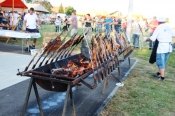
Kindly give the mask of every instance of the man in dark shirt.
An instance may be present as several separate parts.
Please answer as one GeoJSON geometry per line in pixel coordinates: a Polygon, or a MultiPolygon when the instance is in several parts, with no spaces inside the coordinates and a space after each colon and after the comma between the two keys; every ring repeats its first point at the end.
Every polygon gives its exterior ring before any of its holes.
{"type": "Polygon", "coordinates": [[[117,34],[118,32],[119,34],[121,27],[121,19],[117,16],[116,16],[113,23],[114,24],[114,28],[117,34]]]}

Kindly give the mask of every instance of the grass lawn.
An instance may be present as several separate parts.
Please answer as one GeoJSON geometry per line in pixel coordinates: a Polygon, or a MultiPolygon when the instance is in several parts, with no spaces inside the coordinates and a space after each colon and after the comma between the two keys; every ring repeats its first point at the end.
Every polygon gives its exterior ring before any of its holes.
{"type": "Polygon", "coordinates": [[[150,54],[151,52],[147,49],[143,49],[141,50],[135,50],[132,56],[132,58],[134,58],[138,60],[138,62],[127,78],[124,82],[125,86],[120,88],[119,89],[115,95],[106,107],[101,113],[101,116],[175,116],[175,101],[174,103],[175,97],[175,54],[171,54],[167,64],[165,75],[166,80],[165,81],[161,81],[155,80],[153,76],[151,75],[157,72],[157,67],[154,63],[153,65],[148,63],[150,54]]]}
{"type": "MultiPolygon", "coordinates": [[[[151,51],[146,48],[141,49],[143,50],[135,49],[135,50],[131,57],[136,59],[139,61],[138,62],[127,78],[128,79],[124,81],[125,86],[120,88],[119,89],[116,94],[106,107],[101,113],[101,116],[175,116],[175,101],[174,103],[175,97],[175,50],[174,53],[170,57],[167,64],[165,76],[166,80],[162,82],[162,81],[155,80],[153,76],[151,75],[157,72],[157,66],[154,64],[149,64],[149,58],[151,51]]],[[[56,31],[54,25],[44,25],[44,28],[40,30],[41,36],[45,32],[52,32],[56,31]]],[[[21,41],[19,38],[19,43],[17,43],[13,40],[9,40],[9,44],[21,45],[21,41]]],[[[42,37],[38,39],[37,43],[37,47],[41,46],[42,42],[42,37]]],[[[78,45],[76,49],[76,53],[80,51],[80,45],[78,45]]],[[[0,38],[0,43],[5,43],[5,40],[1,39],[0,38]]],[[[79,29],[79,34],[83,33],[82,32],[82,28],[79,29]]],[[[148,47],[148,43],[144,43],[144,47],[148,47]]]]}

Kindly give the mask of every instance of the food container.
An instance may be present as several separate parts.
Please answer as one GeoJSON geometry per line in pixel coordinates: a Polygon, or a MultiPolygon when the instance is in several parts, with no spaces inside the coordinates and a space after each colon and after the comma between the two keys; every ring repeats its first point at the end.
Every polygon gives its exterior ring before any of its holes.
{"type": "MultiPolygon", "coordinates": [[[[30,49],[32,57],[33,56],[40,50],[38,49],[30,49]]],[[[37,56],[40,55],[39,53],[37,56]]]]}

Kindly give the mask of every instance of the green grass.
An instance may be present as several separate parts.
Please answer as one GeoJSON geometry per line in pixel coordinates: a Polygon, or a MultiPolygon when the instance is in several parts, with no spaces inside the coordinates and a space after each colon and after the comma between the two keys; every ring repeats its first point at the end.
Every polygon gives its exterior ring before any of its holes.
{"type": "Polygon", "coordinates": [[[171,55],[168,61],[165,74],[166,80],[164,82],[156,80],[151,75],[157,72],[157,66],[154,64],[149,64],[149,60],[150,52],[148,49],[143,49],[141,50],[135,50],[132,56],[132,58],[138,59],[138,62],[134,69],[131,72],[128,77],[126,81],[124,82],[125,86],[120,88],[119,89],[114,97],[103,111],[102,110],[101,116],[175,116],[175,101],[174,103],[175,95],[175,64],[175,54],[171,54],[171,55]]]}

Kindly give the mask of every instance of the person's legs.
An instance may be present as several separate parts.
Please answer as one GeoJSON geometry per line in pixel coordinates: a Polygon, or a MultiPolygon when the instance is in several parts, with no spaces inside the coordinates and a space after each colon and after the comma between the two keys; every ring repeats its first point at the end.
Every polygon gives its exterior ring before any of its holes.
{"type": "Polygon", "coordinates": [[[73,36],[76,32],[77,34],[77,29],[72,28],[74,29],[71,30],[71,36],[73,36]]]}
{"type": "MultiPolygon", "coordinates": [[[[153,49],[153,42],[151,40],[149,43],[149,48],[150,50],[153,49]]],[[[153,33],[151,31],[150,36],[151,37],[153,33]]]]}
{"type": "Polygon", "coordinates": [[[170,53],[164,53],[158,54],[157,52],[156,57],[156,63],[159,69],[160,76],[162,80],[164,80],[165,74],[165,69],[166,63],[169,57],[170,53]]]}
{"type": "Polygon", "coordinates": [[[135,43],[135,47],[139,47],[140,46],[139,41],[140,35],[136,34],[135,43]]]}
{"type": "Polygon", "coordinates": [[[55,32],[57,32],[57,26],[55,26],[55,32]]]}
{"type": "Polygon", "coordinates": [[[132,36],[133,46],[136,47],[135,43],[136,39],[136,34],[133,34],[132,36]]]}

